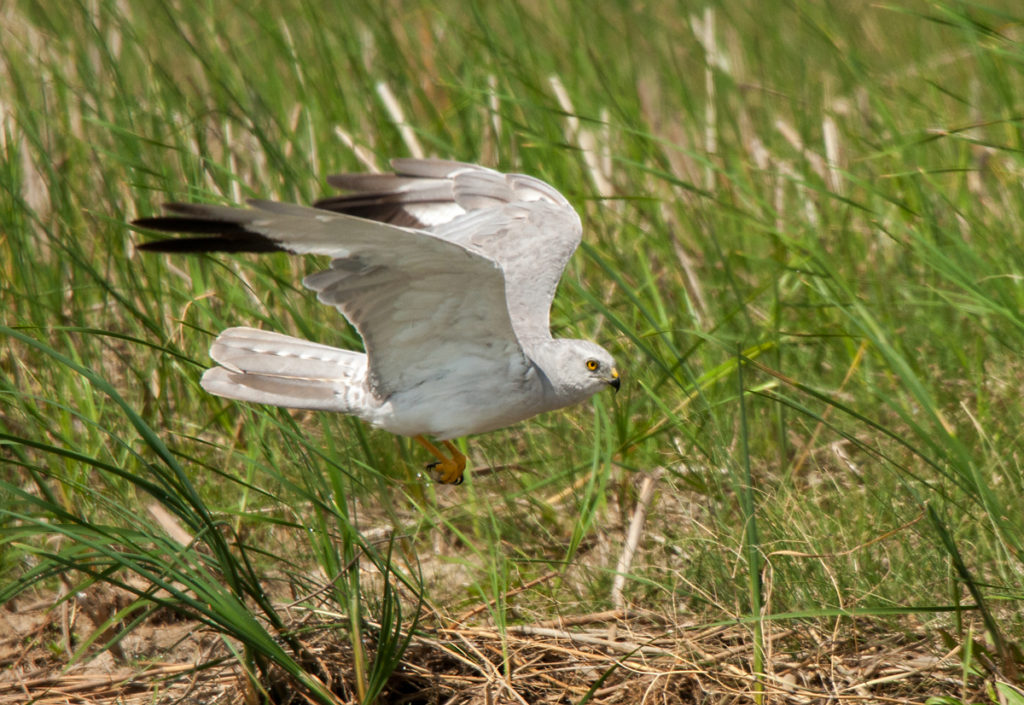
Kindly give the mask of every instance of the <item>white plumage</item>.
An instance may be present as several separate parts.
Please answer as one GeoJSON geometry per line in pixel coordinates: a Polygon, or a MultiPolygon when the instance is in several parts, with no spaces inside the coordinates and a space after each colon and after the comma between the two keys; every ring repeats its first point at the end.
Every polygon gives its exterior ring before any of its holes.
{"type": "MultiPolygon", "coordinates": [[[[283,251],[331,256],[330,267],[303,280],[323,303],[334,306],[354,325],[364,340],[365,353],[345,350],[243,326],[223,331],[210,349],[217,366],[203,374],[202,386],[212,393],[239,400],[352,414],[389,431],[418,438],[444,465],[448,460],[421,436],[428,435],[443,440],[504,427],[539,413],[580,402],[608,385],[618,388],[619,380],[612,356],[593,342],[551,338],[548,311],[563,268],[580,241],[582,229],[578,215],[556,189],[537,179],[457,162],[403,159],[393,161],[396,174],[345,174],[328,178],[330,183],[352,193],[319,201],[314,207],[254,200],[245,208],[195,204],[168,204],[171,215],[135,221],[139,227],[190,234],[194,237],[145,243],[140,249],[169,252],[218,251],[283,251]]],[[[457,473],[449,468],[442,476],[447,482],[461,479],[461,466],[457,473]]]]}

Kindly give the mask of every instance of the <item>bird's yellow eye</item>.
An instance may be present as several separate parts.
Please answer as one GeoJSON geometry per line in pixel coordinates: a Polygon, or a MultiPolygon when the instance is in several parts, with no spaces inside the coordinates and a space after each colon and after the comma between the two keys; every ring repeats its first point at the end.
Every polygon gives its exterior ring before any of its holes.
{"type": "Polygon", "coordinates": [[[600,364],[595,360],[591,359],[586,361],[586,366],[588,370],[593,371],[597,370],[600,364]]]}

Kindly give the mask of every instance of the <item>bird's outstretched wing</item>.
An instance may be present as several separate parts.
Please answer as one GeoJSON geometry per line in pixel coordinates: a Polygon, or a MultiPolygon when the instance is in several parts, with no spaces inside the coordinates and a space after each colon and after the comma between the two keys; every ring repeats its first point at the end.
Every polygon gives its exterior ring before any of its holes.
{"type": "Polygon", "coordinates": [[[351,193],[320,200],[316,207],[381,222],[427,230],[442,239],[465,247],[498,263],[504,273],[509,314],[520,341],[549,338],[549,309],[563,269],[580,242],[583,229],[578,214],[558,191],[540,179],[518,174],[504,174],[476,165],[445,160],[397,159],[392,160],[393,174],[340,174],[328,177],[329,184],[351,193]]]}
{"type": "Polygon", "coordinates": [[[368,357],[370,386],[377,398],[384,401],[394,392],[410,390],[450,369],[471,364],[482,374],[506,374],[510,359],[525,361],[511,321],[502,266],[483,251],[434,234],[321,209],[266,201],[252,201],[248,209],[196,204],[171,204],[165,207],[174,215],[136,220],[135,226],[170,232],[189,233],[195,237],[155,241],[140,245],[140,249],[168,252],[254,251],[261,252],[281,250],[297,254],[322,254],[333,258],[329,269],[306,277],[304,284],[317,292],[319,300],[336,307],[361,333],[368,357]]]}

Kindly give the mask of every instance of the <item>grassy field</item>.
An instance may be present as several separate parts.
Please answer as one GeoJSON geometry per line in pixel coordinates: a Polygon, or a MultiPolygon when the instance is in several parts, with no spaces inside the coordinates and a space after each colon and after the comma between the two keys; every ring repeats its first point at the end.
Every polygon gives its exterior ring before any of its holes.
{"type": "Polygon", "coordinates": [[[23,684],[40,673],[84,673],[102,657],[143,679],[155,662],[191,665],[142,699],[214,702],[216,686],[273,702],[554,703],[896,700],[1024,703],[1024,451],[1020,397],[1024,383],[1024,13],[1018,3],[928,2],[383,2],[13,2],[0,4],[0,603],[0,702],[21,702],[23,684]],[[174,199],[234,203],[249,197],[309,202],[330,192],[323,178],[332,172],[387,168],[387,158],[424,153],[540,176],[562,191],[583,215],[585,242],[567,269],[551,317],[556,335],[594,339],[615,353],[625,374],[621,393],[466,441],[473,469],[462,487],[435,487],[421,473],[428,459],[417,445],[343,417],[225,402],[197,386],[212,336],[229,325],[259,326],[341,346],[359,346],[358,336],[299,284],[325,262],[282,255],[173,258],[134,252],[145,236],[125,224],[174,199]],[[188,634],[217,635],[199,657],[148,648],[157,633],[184,625],[188,634]],[[50,607],[28,632],[10,626],[34,606],[50,607]]]}

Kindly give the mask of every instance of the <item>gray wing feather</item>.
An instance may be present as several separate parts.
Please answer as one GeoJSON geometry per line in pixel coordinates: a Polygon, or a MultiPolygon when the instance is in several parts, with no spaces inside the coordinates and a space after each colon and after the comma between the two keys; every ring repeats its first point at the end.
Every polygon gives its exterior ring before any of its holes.
{"type": "Polygon", "coordinates": [[[187,215],[243,226],[294,253],[328,255],[334,258],[329,269],[306,277],[304,284],[317,292],[320,301],[336,307],[361,334],[369,361],[370,389],[381,400],[398,390],[410,390],[467,357],[492,362],[498,375],[508,364],[508,352],[522,354],[506,305],[505,281],[499,264],[485,255],[421,230],[412,230],[310,207],[254,200],[249,210],[207,205],[189,205],[187,215]],[[503,357],[492,354],[499,348],[507,354],[503,357]]]}
{"type": "Polygon", "coordinates": [[[447,222],[465,213],[466,209],[455,202],[452,191],[452,178],[456,173],[468,171],[498,173],[484,167],[456,161],[433,159],[396,159],[391,161],[396,173],[390,174],[369,173],[346,173],[327,176],[328,183],[341,190],[355,193],[323,199],[315,203],[316,207],[403,226],[428,229],[447,222]]]}
{"type": "Polygon", "coordinates": [[[393,245],[385,252],[367,252],[332,261],[330,269],[305,277],[303,284],[318,293],[319,301],[336,307],[359,331],[370,359],[370,384],[378,398],[385,399],[393,392],[413,389],[424,381],[436,378],[474,358],[493,366],[493,375],[504,374],[509,363],[508,351],[522,353],[506,307],[503,277],[496,263],[447,242],[445,248],[404,247],[393,245]]]}
{"type": "Polygon", "coordinates": [[[549,338],[549,311],[562,271],[582,238],[582,221],[567,200],[549,184],[524,174],[505,174],[472,164],[442,160],[393,159],[394,174],[346,174],[329,177],[330,184],[356,192],[319,202],[318,206],[388,222],[409,224],[426,230],[447,241],[458,244],[498,263],[504,274],[510,318],[519,339],[549,338]]]}

